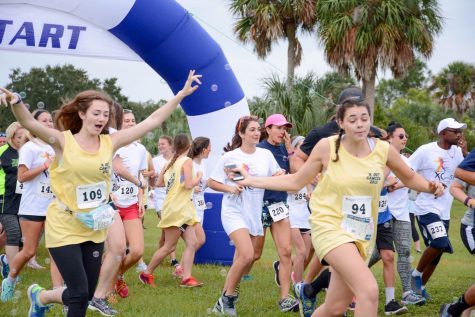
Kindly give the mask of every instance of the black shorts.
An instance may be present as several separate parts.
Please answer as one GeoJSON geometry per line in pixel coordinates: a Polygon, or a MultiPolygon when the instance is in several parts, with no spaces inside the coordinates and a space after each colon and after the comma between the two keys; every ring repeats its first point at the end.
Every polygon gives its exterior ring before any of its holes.
{"type": "Polygon", "coordinates": [[[19,220],[22,221],[27,221],[40,222],[44,222],[46,220],[46,216],[42,216],[28,215],[19,215],[19,220]]]}
{"type": "Polygon", "coordinates": [[[452,254],[453,250],[451,243],[448,236],[450,221],[448,220],[442,220],[438,214],[432,213],[417,216],[419,227],[423,237],[425,245],[452,254]]]}
{"type": "Polygon", "coordinates": [[[376,242],[376,246],[378,250],[390,250],[395,251],[394,247],[394,243],[392,225],[392,220],[387,221],[381,224],[378,224],[377,229],[376,242]]]}
{"type": "Polygon", "coordinates": [[[475,228],[470,226],[468,226],[462,223],[461,226],[460,232],[462,241],[464,245],[470,254],[475,254],[475,228]]]}

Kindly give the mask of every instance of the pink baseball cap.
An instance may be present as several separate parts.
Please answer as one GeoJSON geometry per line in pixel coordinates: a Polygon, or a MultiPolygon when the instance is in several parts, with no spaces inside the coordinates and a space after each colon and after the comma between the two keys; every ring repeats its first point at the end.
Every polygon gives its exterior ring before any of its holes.
{"type": "Polygon", "coordinates": [[[267,127],[271,125],[281,126],[285,126],[284,125],[289,128],[291,128],[294,126],[289,122],[288,122],[284,115],[280,114],[273,114],[268,117],[265,122],[265,127],[267,127]]]}

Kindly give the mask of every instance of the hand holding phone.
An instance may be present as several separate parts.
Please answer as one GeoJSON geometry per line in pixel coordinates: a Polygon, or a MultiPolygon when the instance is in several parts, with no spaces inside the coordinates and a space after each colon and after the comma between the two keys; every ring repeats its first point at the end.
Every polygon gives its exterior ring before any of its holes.
{"type": "MultiPolygon", "coordinates": [[[[234,177],[231,179],[234,181],[239,181],[244,179],[244,177],[238,172],[232,172],[234,173],[234,177]]],[[[234,163],[228,163],[224,165],[225,168],[231,170],[237,168],[237,165],[234,163]]]]}

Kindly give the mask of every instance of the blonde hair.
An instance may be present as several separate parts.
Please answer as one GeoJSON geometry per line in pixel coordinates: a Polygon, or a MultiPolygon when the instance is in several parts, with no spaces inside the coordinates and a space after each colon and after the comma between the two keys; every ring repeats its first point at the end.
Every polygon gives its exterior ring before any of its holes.
{"type": "Polygon", "coordinates": [[[11,142],[15,134],[18,130],[23,128],[19,122],[15,121],[8,126],[6,130],[6,136],[8,144],[12,145],[11,142]]]}

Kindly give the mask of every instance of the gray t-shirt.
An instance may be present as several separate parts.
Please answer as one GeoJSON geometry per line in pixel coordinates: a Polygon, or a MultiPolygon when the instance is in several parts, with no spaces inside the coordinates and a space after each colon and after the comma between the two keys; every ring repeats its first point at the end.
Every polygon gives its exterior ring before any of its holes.
{"type": "MultiPolygon", "coordinates": [[[[461,223],[468,226],[474,227],[475,224],[474,219],[475,210],[471,208],[468,208],[461,220],[461,223]]],[[[467,195],[471,197],[475,197],[475,186],[470,185],[465,182],[461,179],[455,178],[455,181],[460,184],[466,189],[467,195]]]]}

